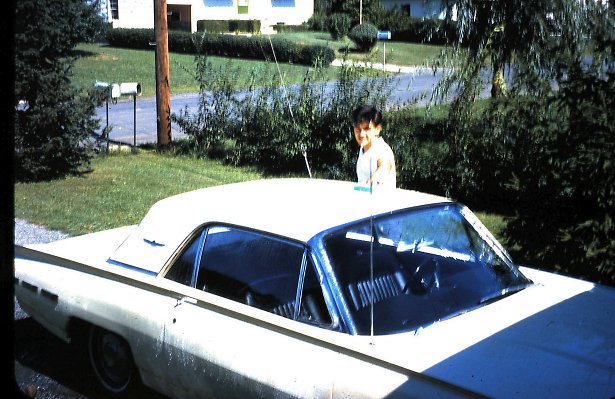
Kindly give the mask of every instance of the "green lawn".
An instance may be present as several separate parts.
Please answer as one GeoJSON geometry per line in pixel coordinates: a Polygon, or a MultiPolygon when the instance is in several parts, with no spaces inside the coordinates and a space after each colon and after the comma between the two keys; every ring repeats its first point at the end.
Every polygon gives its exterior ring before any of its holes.
{"type": "MultiPolygon", "coordinates": [[[[155,96],[155,55],[154,51],[115,48],[100,44],[82,44],[77,47],[80,57],[76,62],[73,69],[74,75],[72,81],[76,86],[86,89],[93,86],[96,81],[112,83],[131,82],[141,82],[142,96],[155,96]]],[[[196,67],[194,55],[188,54],[169,53],[169,69],[171,94],[179,94],[199,91],[198,83],[195,77],[196,67]]],[[[280,79],[276,66],[270,62],[240,59],[230,59],[219,57],[207,57],[214,68],[221,68],[230,69],[241,68],[242,72],[237,82],[238,89],[248,88],[248,78],[253,71],[259,77],[268,76],[276,80],[280,79]]],[[[302,82],[310,67],[303,65],[280,64],[280,70],[284,84],[289,84],[302,82]]],[[[337,77],[337,71],[336,67],[329,67],[323,79],[331,80],[337,77]]]]}
{"type": "MultiPolygon", "coordinates": [[[[101,156],[94,159],[91,172],[86,174],[53,181],[33,183],[15,183],[15,217],[22,219],[73,235],[83,234],[136,223],[143,217],[151,205],[160,199],[176,194],[195,189],[229,183],[264,178],[261,174],[250,169],[232,167],[213,160],[198,159],[188,156],[175,156],[148,150],[139,150],[135,153],[111,153],[107,156],[101,156]]],[[[477,213],[477,215],[496,236],[503,226],[504,220],[500,215],[477,213]]]]}
{"type": "Polygon", "coordinates": [[[151,205],[158,200],[172,195],[199,188],[253,179],[261,178],[260,174],[244,168],[237,168],[223,165],[219,162],[184,156],[173,156],[152,151],[140,150],[136,153],[114,153],[94,159],[91,172],[86,174],[53,181],[22,184],[15,184],[15,217],[19,218],[73,235],[88,233],[139,222],[151,205]]]}
{"type": "MultiPolygon", "coordinates": [[[[15,184],[15,217],[74,235],[87,233],[139,222],[151,205],[158,200],[168,196],[198,188],[239,181],[263,178],[261,174],[250,169],[227,166],[217,161],[198,159],[187,156],[177,156],[141,149],[134,153],[113,153],[95,158],[92,164],[92,171],[83,175],[47,182],[15,184]]],[[[98,44],[81,44],[77,49],[80,56],[74,67],[73,83],[84,88],[92,87],[95,81],[116,82],[141,82],[144,96],[155,96],[154,51],[113,48],[98,44]]],[[[194,78],[195,61],[192,55],[169,53],[172,94],[198,91],[198,85],[194,78]]],[[[439,47],[405,43],[387,42],[387,62],[402,65],[419,65],[440,53],[439,47]]],[[[248,77],[249,71],[278,75],[275,65],[269,62],[213,57],[208,57],[215,67],[241,68],[248,77]]],[[[313,44],[317,43],[331,46],[341,53],[352,45],[347,39],[335,42],[331,41],[329,33],[309,32],[286,34],[290,39],[313,44]]],[[[304,65],[280,65],[285,83],[301,82],[309,68],[304,65]]],[[[497,215],[478,213],[478,216],[497,237],[506,220],[497,215]]],[[[329,67],[323,79],[334,79],[338,76],[337,68],[329,67]]],[[[366,56],[350,52],[347,56],[356,60],[367,60],[366,56]]],[[[383,55],[378,48],[372,52],[371,58],[383,55]]],[[[239,78],[239,85],[247,84],[239,78]]]]}
{"type": "MultiPolygon", "coordinates": [[[[72,81],[77,86],[86,89],[92,87],[96,81],[112,83],[131,82],[141,82],[142,96],[155,96],[155,54],[153,50],[136,50],[110,47],[102,44],[82,44],[77,47],[79,59],[75,62],[72,81]]],[[[442,47],[412,43],[392,42],[381,42],[369,54],[353,52],[353,44],[348,38],[334,42],[328,33],[318,32],[281,33],[280,35],[294,41],[309,44],[327,45],[334,49],[340,58],[377,63],[382,63],[383,51],[386,45],[386,63],[406,66],[425,65],[439,55],[442,47]]],[[[271,77],[274,81],[282,81],[286,84],[300,83],[311,69],[307,66],[280,63],[281,80],[275,64],[271,62],[217,57],[207,57],[214,67],[229,69],[240,68],[242,72],[238,77],[237,85],[238,89],[248,88],[248,78],[252,72],[261,77],[271,77]]],[[[198,83],[195,78],[195,60],[193,55],[170,52],[169,57],[171,95],[199,91],[198,83]]],[[[332,80],[338,77],[337,68],[332,66],[325,69],[323,76],[317,78],[321,80],[332,80]]]]}
{"type": "Polygon", "coordinates": [[[383,63],[383,53],[386,47],[386,63],[404,66],[418,66],[430,64],[432,60],[439,56],[442,50],[441,46],[430,45],[392,41],[380,41],[370,54],[362,53],[357,53],[351,40],[345,37],[341,40],[333,41],[329,33],[323,32],[299,32],[297,33],[285,33],[280,35],[291,40],[307,44],[316,44],[328,46],[332,48],[336,51],[339,58],[347,57],[352,60],[379,63],[383,63]]]}

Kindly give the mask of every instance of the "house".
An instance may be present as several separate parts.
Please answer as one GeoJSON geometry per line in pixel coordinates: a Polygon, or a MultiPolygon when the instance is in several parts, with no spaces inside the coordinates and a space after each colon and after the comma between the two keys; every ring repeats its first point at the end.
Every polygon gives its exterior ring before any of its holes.
{"type": "MultiPolygon", "coordinates": [[[[169,29],[183,30],[193,32],[197,31],[197,20],[260,20],[262,31],[270,30],[273,25],[280,23],[291,25],[297,25],[307,21],[314,13],[314,0],[167,0],[167,20],[169,29]]],[[[102,13],[113,28],[154,28],[154,21],[153,0],[101,0],[102,13]]]]}

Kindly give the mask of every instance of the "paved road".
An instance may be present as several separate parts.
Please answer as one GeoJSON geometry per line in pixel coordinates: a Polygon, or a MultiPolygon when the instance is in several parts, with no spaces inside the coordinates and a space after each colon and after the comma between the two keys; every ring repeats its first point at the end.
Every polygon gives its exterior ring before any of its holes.
{"type": "MultiPolygon", "coordinates": [[[[156,110],[156,97],[132,97],[123,97],[116,103],[109,102],[97,109],[97,116],[101,122],[101,129],[107,125],[107,115],[108,123],[112,128],[109,138],[113,140],[129,144],[155,143],[157,139],[156,110]]],[[[389,106],[401,104],[413,101],[426,102],[433,89],[442,76],[441,72],[434,74],[431,70],[419,69],[401,69],[393,90],[389,106]]],[[[171,95],[171,113],[179,114],[180,110],[187,109],[191,112],[195,112],[198,104],[198,93],[171,95]]],[[[178,138],[184,136],[179,128],[173,123],[172,128],[172,138],[178,138]]],[[[332,89],[335,82],[328,82],[325,90],[332,89]]],[[[387,66],[394,69],[394,66],[387,66]]]]}

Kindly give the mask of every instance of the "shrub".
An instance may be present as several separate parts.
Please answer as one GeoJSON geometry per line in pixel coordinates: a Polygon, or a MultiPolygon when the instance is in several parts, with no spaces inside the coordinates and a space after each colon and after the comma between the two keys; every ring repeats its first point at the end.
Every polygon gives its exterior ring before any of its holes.
{"type": "Polygon", "coordinates": [[[351,25],[351,18],[347,14],[339,13],[332,13],[326,20],[327,31],[331,34],[332,39],[337,40],[342,38],[347,35],[350,29],[351,25]]]}
{"type": "Polygon", "coordinates": [[[234,145],[232,153],[225,155],[232,164],[258,166],[266,171],[278,173],[305,173],[305,156],[309,161],[311,171],[321,177],[354,180],[357,147],[349,125],[351,111],[359,105],[368,102],[383,106],[394,87],[392,76],[384,76],[376,71],[368,71],[350,66],[340,68],[340,77],[334,86],[326,86],[319,83],[323,69],[319,65],[307,71],[303,84],[289,89],[279,86],[279,78],[273,67],[269,73],[251,74],[253,86],[262,88],[236,96],[230,88],[237,77],[238,70],[224,69],[213,71],[201,63],[201,71],[198,76],[201,83],[201,105],[198,111],[204,115],[191,115],[186,112],[172,117],[191,139],[195,153],[201,156],[212,156],[212,149],[219,148],[230,142],[234,145]]]}
{"type": "Polygon", "coordinates": [[[364,23],[355,26],[349,31],[348,36],[353,42],[359,51],[367,52],[371,50],[376,45],[377,41],[377,37],[378,29],[373,25],[368,23],[364,23]]]}
{"type": "Polygon", "coordinates": [[[230,32],[229,24],[229,20],[197,20],[197,31],[201,32],[216,33],[221,33],[230,32]]]}
{"type": "Polygon", "coordinates": [[[278,33],[285,33],[302,32],[306,32],[310,30],[309,24],[305,23],[304,23],[300,25],[287,25],[283,23],[278,23],[274,25],[274,30],[278,33]]]}
{"type": "Polygon", "coordinates": [[[324,12],[316,12],[309,18],[307,24],[310,30],[317,31],[327,31],[327,19],[328,15],[324,12]]]}
{"type": "MultiPolygon", "coordinates": [[[[169,31],[168,39],[169,51],[183,53],[213,55],[272,61],[274,59],[271,49],[272,44],[278,61],[309,65],[321,64],[328,65],[336,58],[334,50],[326,46],[300,44],[274,35],[269,43],[270,38],[266,36],[256,35],[250,37],[234,35],[193,33],[176,31],[169,31]]],[[[154,29],[122,29],[118,28],[112,30],[108,36],[108,43],[114,47],[145,49],[153,50],[149,43],[154,41],[154,29]]]]}
{"type": "Polygon", "coordinates": [[[563,81],[558,81],[558,89],[544,96],[511,95],[490,101],[487,107],[475,108],[458,124],[449,124],[447,143],[450,151],[444,159],[439,178],[453,196],[461,197],[469,206],[509,213],[510,218],[503,234],[516,261],[615,286],[615,222],[615,140],[615,127],[612,122],[615,117],[615,83],[613,74],[603,76],[591,69],[571,68],[563,81]]]}
{"type": "Polygon", "coordinates": [[[197,20],[197,31],[201,32],[214,33],[242,32],[243,33],[259,33],[261,28],[261,24],[260,20],[197,20]]]}
{"type": "Polygon", "coordinates": [[[442,20],[415,18],[404,16],[398,14],[387,18],[385,23],[389,25],[387,27],[391,32],[392,40],[408,42],[435,44],[439,45],[454,42],[456,35],[456,29],[453,22],[447,22],[442,20]]]}
{"type": "Polygon", "coordinates": [[[608,284],[615,285],[615,200],[615,127],[612,122],[615,117],[615,74],[604,79],[583,71],[572,71],[568,80],[559,83],[560,88],[550,100],[527,98],[520,105],[512,104],[506,111],[512,122],[509,128],[515,135],[515,175],[514,184],[518,214],[509,222],[506,233],[511,242],[523,248],[525,259],[564,273],[608,284]],[[530,123],[534,119],[527,116],[543,115],[535,125],[530,123]]]}

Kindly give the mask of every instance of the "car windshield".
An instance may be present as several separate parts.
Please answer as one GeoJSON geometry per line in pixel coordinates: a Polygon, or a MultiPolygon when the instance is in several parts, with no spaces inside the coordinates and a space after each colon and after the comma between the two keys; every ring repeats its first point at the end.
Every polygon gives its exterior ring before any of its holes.
{"type": "Polygon", "coordinates": [[[506,252],[467,208],[451,204],[406,210],[369,219],[326,234],[323,243],[336,280],[349,310],[348,316],[356,334],[388,334],[413,330],[437,321],[454,316],[526,287],[531,281],[521,274],[506,252]]]}

